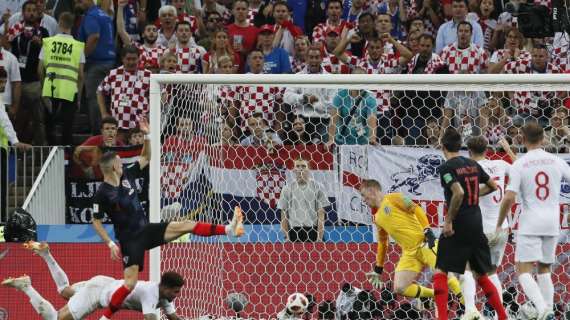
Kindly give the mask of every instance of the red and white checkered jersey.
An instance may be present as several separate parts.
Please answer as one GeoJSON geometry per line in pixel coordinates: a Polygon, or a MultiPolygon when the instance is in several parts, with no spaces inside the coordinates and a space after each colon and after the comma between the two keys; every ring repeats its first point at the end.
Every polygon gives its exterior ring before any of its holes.
{"type": "Polygon", "coordinates": [[[297,58],[290,56],[290,60],[291,64],[292,73],[297,73],[304,69],[306,65],[306,63],[297,58]]]}
{"type": "Polygon", "coordinates": [[[338,25],[332,25],[328,19],[325,23],[320,23],[316,26],[314,27],[312,35],[313,41],[313,43],[321,42],[324,43],[326,35],[326,31],[331,29],[335,29],[338,33],[340,35],[343,29],[347,26],[347,22],[341,19],[340,24],[338,25]]]}
{"type": "Polygon", "coordinates": [[[218,87],[218,100],[219,104],[225,108],[227,108],[231,106],[234,102],[238,93],[237,92],[237,87],[232,85],[222,85],[218,87]]]}
{"type": "Polygon", "coordinates": [[[239,111],[242,121],[244,121],[250,117],[254,113],[258,112],[263,114],[265,119],[271,124],[274,118],[274,108],[276,99],[281,101],[284,89],[274,86],[237,86],[236,99],[240,104],[239,111]]]}
{"type": "Polygon", "coordinates": [[[153,47],[149,47],[142,45],[137,42],[131,43],[138,48],[140,55],[139,68],[159,68],[159,60],[162,55],[167,51],[166,47],[159,45],[153,47]]]}
{"type": "Polygon", "coordinates": [[[558,66],[561,70],[566,71],[570,71],[570,36],[566,33],[560,32],[555,34],[553,41],[552,59],[552,63],[558,66]]]}
{"type": "Polygon", "coordinates": [[[198,22],[196,17],[187,13],[183,13],[178,15],[178,21],[181,22],[188,22],[190,25],[192,33],[195,34],[198,30],[198,22]]]}
{"type": "Polygon", "coordinates": [[[149,111],[149,96],[150,78],[151,72],[146,69],[139,69],[134,73],[127,72],[122,65],[121,67],[111,70],[98,87],[98,91],[111,97],[111,113],[114,118],[118,120],[120,129],[130,129],[138,126],[139,117],[147,115],[149,111]]]}
{"type": "Polygon", "coordinates": [[[321,65],[324,70],[328,73],[339,74],[350,74],[351,72],[350,66],[346,64],[341,61],[333,54],[328,54],[327,56],[323,58],[323,61],[321,65]]]}
{"type": "Polygon", "coordinates": [[[449,66],[449,72],[453,74],[464,73],[474,74],[481,73],[488,68],[489,60],[489,54],[483,49],[474,44],[472,44],[468,47],[464,49],[459,49],[456,42],[447,46],[442,50],[441,57],[442,61],[449,66]]]}
{"type": "Polygon", "coordinates": [[[178,60],[178,68],[180,72],[185,73],[201,73],[202,67],[201,65],[202,61],[202,55],[205,53],[198,47],[190,47],[182,48],[178,47],[170,50],[174,53],[176,53],[178,60]]]}
{"type": "MultiPolygon", "coordinates": [[[[518,109],[519,112],[529,112],[538,111],[539,106],[536,104],[541,100],[548,100],[554,97],[557,92],[550,91],[540,92],[516,91],[514,94],[514,104],[518,109]]],[[[504,67],[504,72],[508,74],[530,74],[537,73],[532,67],[532,59],[521,59],[508,63],[504,67]]],[[[548,63],[546,69],[546,73],[554,73],[552,74],[560,73],[560,69],[552,63],[548,63]]]]}
{"type": "MultiPolygon", "coordinates": [[[[500,49],[493,52],[489,62],[492,63],[497,63],[503,59],[509,50],[507,49],[500,49]]],[[[530,59],[531,57],[531,53],[525,50],[520,50],[519,56],[514,58],[519,59],[530,59]]]]}
{"type": "MultiPolygon", "coordinates": [[[[424,74],[434,74],[436,71],[445,66],[445,64],[441,59],[436,53],[432,53],[432,55],[430,59],[427,63],[423,71],[424,74]]],[[[412,74],[415,72],[413,72],[416,66],[417,61],[420,55],[421,54],[417,54],[408,62],[407,67],[408,74],[412,74]]]]}
{"type": "Polygon", "coordinates": [[[7,36],[9,42],[10,42],[18,36],[24,29],[24,23],[22,22],[18,22],[8,29],[7,36]]]}

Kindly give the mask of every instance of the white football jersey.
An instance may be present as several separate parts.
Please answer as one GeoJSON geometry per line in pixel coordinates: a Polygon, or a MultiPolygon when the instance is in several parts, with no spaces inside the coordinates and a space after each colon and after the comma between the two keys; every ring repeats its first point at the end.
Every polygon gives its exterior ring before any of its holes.
{"type": "Polygon", "coordinates": [[[521,202],[522,209],[519,218],[518,230],[519,234],[528,235],[546,235],[555,236],[559,235],[560,229],[560,219],[559,196],[561,189],[561,180],[565,178],[570,181],[570,166],[562,159],[541,149],[536,149],[528,152],[514,163],[509,172],[510,181],[506,191],[516,192],[521,202]]]}
{"type": "MultiPolygon", "coordinates": [[[[486,159],[478,161],[478,162],[484,170],[496,184],[498,188],[497,190],[479,199],[479,204],[483,220],[483,225],[484,233],[488,234],[489,233],[495,232],[497,221],[499,216],[500,204],[504,196],[505,188],[505,177],[508,176],[511,165],[503,160],[491,160],[486,159]]],[[[508,223],[506,219],[501,227],[508,228],[508,223]]]]}
{"type": "MultiPolygon", "coordinates": [[[[176,310],[173,302],[170,302],[165,299],[159,299],[159,286],[157,282],[143,281],[138,281],[135,288],[127,297],[123,303],[121,309],[140,311],[145,315],[153,313],[162,308],[166,314],[174,314],[176,310]]],[[[114,282],[102,291],[100,298],[100,302],[102,306],[107,307],[112,296],[116,289],[123,285],[124,281],[122,280],[115,280],[114,282]]]]}

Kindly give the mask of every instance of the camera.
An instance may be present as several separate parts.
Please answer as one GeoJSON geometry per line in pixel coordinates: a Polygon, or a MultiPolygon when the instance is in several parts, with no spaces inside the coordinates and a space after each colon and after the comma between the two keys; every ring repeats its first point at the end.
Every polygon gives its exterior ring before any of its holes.
{"type": "Polygon", "coordinates": [[[505,4],[505,10],[518,19],[518,27],[520,32],[527,38],[536,38],[553,37],[556,32],[566,32],[570,34],[570,23],[568,9],[568,5],[570,5],[570,0],[552,0],[552,13],[546,6],[515,2],[511,1],[505,4]]]}

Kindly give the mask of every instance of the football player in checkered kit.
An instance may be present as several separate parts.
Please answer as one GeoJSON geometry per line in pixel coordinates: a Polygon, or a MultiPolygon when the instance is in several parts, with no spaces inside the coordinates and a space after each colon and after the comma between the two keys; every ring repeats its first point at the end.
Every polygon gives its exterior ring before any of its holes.
{"type": "Polygon", "coordinates": [[[127,32],[125,28],[123,9],[128,3],[128,0],[120,0],[118,4],[117,17],[116,22],[117,32],[121,39],[124,45],[134,45],[140,50],[140,58],[139,67],[148,69],[155,73],[159,72],[159,59],[163,54],[168,49],[157,42],[158,36],[158,29],[154,24],[148,23],[144,26],[143,35],[142,33],[143,45],[133,40],[127,32]]]}
{"type": "Polygon", "coordinates": [[[183,21],[176,24],[176,32],[177,42],[175,47],[171,48],[171,51],[176,53],[178,57],[179,69],[182,73],[201,73],[201,61],[203,56],[206,52],[203,47],[192,44],[191,40],[192,38],[192,33],[190,23],[183,21]]]}
{"type": "MultiPolygon", "coordinates": [[[[483,49],[472,42],[473,27],[471,23],[466,21],[458,22],[457,29],[457,42],[446,46],[442,51],[441,58],[448,67],[450,74],[476,74],[485,73],[488,67],[489,59],[488,53],[483,49]]],[[[484,92],[471,92],[449,91],[444,104],[444,115],[442,123],[442,128],[447,128],[455,117],[460,120],[460,124],[454,124],[457,126],[461,125],[463,138],[468,137],[474,134],[473,129],[474,120],[478,115],[478,111],[481,106],[485,105],[487,101],[484,92]]]]}
{"type": "MultiPolygon", "coordinates": [[[[517,91],[514,94],[513,105],[517,109],[517,113],[513,118],[513,123],[520,126],[529,120],[538,120],[544,127],[549,124],[550,110],[553,106],[549,105],[549,102],[554,100],[556,93],[551,91],[547,92],[539,92],[517,91]]],[[[561,71],[557,66],[550,62],[550,58],[549,53],[546,47],[541,45],[536,45],[531,51],[531,55],[530,59],[520,59],[507,63],[504,67],[504,72],[508,74],[551,74],[560,73],[561,71]]]]}
{"type": "Polygon", "coordinates": [[[302,158],[298,158],[294,163],[294,168],[295,180],[289,180],[281,192],[277,207],[281,210],[281,228],[284,234],[286,240],[294,242],[308,242],[323,241],[325,214],[325,210],[330,204],[324,192],[323,186],[313,180],[310,174],[310,162],[302,158]]]}

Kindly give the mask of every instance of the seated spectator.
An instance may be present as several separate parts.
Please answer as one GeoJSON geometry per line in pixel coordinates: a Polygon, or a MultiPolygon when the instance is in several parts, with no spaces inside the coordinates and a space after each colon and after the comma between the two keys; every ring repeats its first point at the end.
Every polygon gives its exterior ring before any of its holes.
{"type": "MultiPolygon", "coordinates": [[[[377,107],[375,95],[367,90],[340,89],[333,99],[331,114],[331,123],[328,129],[329,135],[329,139],[326,145],[329,149],[335,143],[339,145],[365,145],[370,144],[375,145],[377,141],[376,129],[377,125],[376,112],[377,107]]],[[[358,69],[355,73],[364,73],[364,70],[358,69]]]]}
{"type": "Polygon", "coordinates": [[[225,56],[230,58],[234,66],[234,70],[238,70],[242,69],[241,56],[237,53],[235,53],[229,41],[228,33],[224,30],[220,30],[213,34],[214,38],[212,42],[211,48],[209,52],[205,53],[202,60],[202,67],[203,73],[217,73],[216,71],[218,67],[217,63],[220,58],[225,56]]]}
{"type": "Polygon", "coordinates": [[[288,6],[286,2],[278,1],[273,4],[273,15],[275,23],[273,27],[276,33],[274,44],[276,44],[276,47],[283,48],[289,55],[293,55],[294,51],[294,39],[299,36],[303,35],[303,31],[297,26],[295,26],[291,18],[291,13],[288,6]]]}
{"type": "Polygon", "coordinates": [[[426,33],[434,37],[437,35],[439,27],[443,21],[443,5],[440,1],[426,0],[416,0],[411,2],[411,7],[406,8],[407,14],[407,20],[409,24],[408,32],[412,32],[417,30],[423,33],[426,33]]]}
{"type": "MultiPolygon", "coordinates": [[[[437,32],[436,45],[436,53],[440,54],[445,47],[454,43],[458,40],[458,30],[460,23],[466,21],[468,12],[468,7],[467,0],[453,0],[452,5],[452,9],[453,19],[441,25],[437,32]]],[[[468,40],[480,48],[483,48],[484,42],[482,30],[478,22],[470,22],[472,31],[471,32],[471,38],[468,40]]]]}
{"type": "Polygon", "coordinates": [[[567,117],[567,113],[563,110],[562,110],[555,113],[550,120],[550,127],[546,128],[545,135],[545,150],[549,152],[558,153],[566,153],[570,152],[570,128],[564,123],[567,117]]]}
{"type": "Polygon", "coordinates": [[[446,65],[442,60],[437,54],[433,52],[434,42],[435,42],[433,37],[427,34],[422,34],[418,39],[418,53],[414,55],[414,56],[407,65],[407,74],[435,74],[446,65]]]}
{"type": "Polygon", "coordinates": [[[308,49],[310,45],[310,42],[307,36],[298,36],[295,40],[295,48],[294,53],[291,57],[291,64],[293,73],[297,73],[304,69],[306,65],[306,57],[308,49]]]}
{"type": "Polygon", "coordinates": [[[243,146],[263,146],[267,148],[271,153],[275,146],[282,145],[283,143],[282,141],[276,133],[270,130],[267,121],[263,118],[263,114],[259,113],[255,113],[247,119],[247,127],[250,134],[239,142],[243,146]]]}
{"type": "MultiPolygon", "coordinates": [[[[307,121],[306,131],[312,141],[326,141],[327,127],[329,124],[329,110],[331,106],[331,100],[335,90],[326,88],[287,87],[284,94],[284,102],[291,106],[297,116],[302,116],[307,121]]],[[[322,56],[322,52],[318,46],[313,46],[309,48],[307,56],[307,67],[298,74],[324,74],[328,73],[323,69],[322,64],[323,60],[322,56]]]]}
{"type": "Polygon", "coordinates": [[[160,28],[158,31],[158,35],[157,44],[165,47],[170,48],[176,45],[177,39],[176,33],[177,17],[177,11],[175,7],[170,5],[165,5],[159,8],[159,18],[160,28]]]}
{"type": "MultiPolygon", "coordinates": [[[[373,39],[378,38],[378,34],[375,29],[375,19],[373,15],[369,12],[364,12],[358,16],[357,33],[351,37],[350,45],[351,53],[355,56],[360,58],[364,58],[366,53],[366,46],[367,42],[373,39]]],[[[354,3],[357,1],[353,1],[353,5],[354,3]]]]}
{"type": "Polygon", "coordinates": [[[512,126],[512,120],[506,113],[499,98],[492,96],[484,107],[481,108],[480,113],[480,123],[482,130],[482,132],[487,139],[490,145],[496,145],[507,133],[508,128],[512,126]]]}
{"type": "Polygon", "coordinates": [[[145,135],[140,128],[141,127],[137,127],[130,129],[127,135],[127,144],[132,146],[133,145],[140,145],[144,144],[145,136],[145,135]]]}
{"type": "Polygon", "coordinates": [[[238,69],[240,67],[236,65],[231,57],[227,55],[224,55],[217,57],[217,61],[216,66],[214,73],[219,74],[235,74],[238,69]]]}
{"type": "Polygon", "coordinates": [[[179,70],[183,73],[201,73],[202,67],[201,62],[202,56],[206,53],[204,48],[192,44],[190,41],[192,34],[190,26],[187,22],[179,22],[176,26],[176,32],[177,42],[175,48],[170,49],[178,55],[179,70]]]}
{"type": "Polygon", "coordinates": [[[427,32],[426,29],[424,21],[420,18],[417,17],[412,19],[408,20],[408,30],[407,28],[408,33],[416,32],[420,32],[422,34],[429,34],[435,37],[435,35],[431,32],[427,32]]]}
{"type": "Polygon", "coordinates": [[[307,134],[306,127],[305,123],[306,123],[304,118],[300,116],[295,116],[292,122],[292,130],[285,133],[286,137],[282,140],[284,145],[289,145],[308,144],[312,143],[310,136],[307,134]]]}
{"type": "MultiPolygon", "coordinates": [[[[232,39],[233,49],[242,55],[242,60],[246,60],[247,55],[255,48],[258,35],[259,29],[252,24],[248,19],[247,12],[248,14],[248,2],[245,0],[236,0],[233,5],[233,9],[234,23],[227,26],[228,33],[232,39]]],[[[240,73],[244,71],[241,69],[240,73]]]]}
{"type": "Polygon", "coordinates": [[[46,12],[45,0],[29,0],[24,2],[23,2],[21,11],[15,13],[9,17],[8,22],[0,26],[0,34],[4,34],[8,36],[8,41],[12,41],[18,34],[24,31],[24,7],[26,3],[34,3],[36,6],[36,27],[41,27],[48,31],[49,36],[54,36],[59,32],[57,20],[46,12]]]}
{"type": "Polygon", "coordinates": [[[380,14],[385,14],[390,16],[393,27],[391,31],[391,36],[398,40],[403,40],[404,34],[404,24],[407,20],[406,10],[404,6],[404,0],[388,0],[380,3],[377,7],[377,12],[380,14]]]}
{"type": "Polygon", "coordinates": [[[323,43],[325,40],[326,32],[329,30],[334,29],[338,32],[336,33],[339,34],[343,31],[346,26],[351,27],[348,23],[341,18],[343,5],[342,0],[330,0],[327,4],[327,19],[325,23],[321,23],[314,27],[312,34],[313,44],[323,43]]]}
{"type": "Polygon", "coordinates": [[[489,68],[488,73],[503,73],[505,64],[514,61],[518,59],[528,60],[532,57],[529,52],[523,49],[523,47],[525,40],[521,32],[516,28],[505,29],[506,39],[505,44],[503,49],[496,50],[490,58],[489,68]]]}
{"type": "Polygon", "coordinates": [[[137,126],[141,117],[147,117],[149,110],[149,95],[150,79],[151,71],[144,69],[138,69],[139,59],[139,52],[137,48],[133,46],[128,46],[123,48],[122,53],[122,66],[112,70],[109,74],[101,83],[97,92],[98,103],[102,118],[111,115],[118,120],[119,135],[119,139],[124,141],[127,131],[137,126]],[[107,107],[105,97],[110,97],[110,108],[107,107]]]}
{"type": "Polygon", "coordinates": [[[258,43],[259,49],[264,53],[264,73],[269,74],[291,73],[291,66],[288,53],[282,48],[274,48],[274,38],[275,34],[273,26],[269,25],[262,26],[258,35],[258,43]]]}
{"type": "Polygon", "coordinates": [[[202,152],[207,145],[207,140],[202,136],[196,133],[196,123],[194,119],[187,115],[183,114],[176,117],[175,133],[167,137],[162,145],[162,156],[165,162],[171,162],[191,164],[196,160],[200,152],[202,152]]]}

